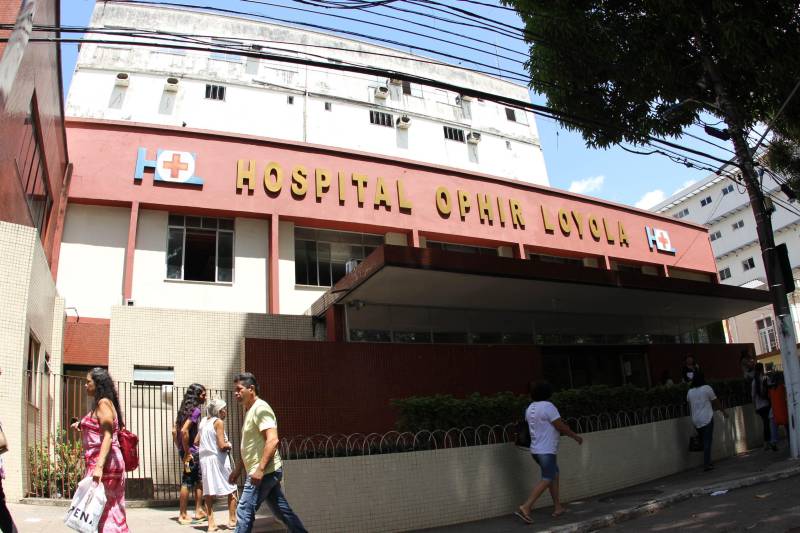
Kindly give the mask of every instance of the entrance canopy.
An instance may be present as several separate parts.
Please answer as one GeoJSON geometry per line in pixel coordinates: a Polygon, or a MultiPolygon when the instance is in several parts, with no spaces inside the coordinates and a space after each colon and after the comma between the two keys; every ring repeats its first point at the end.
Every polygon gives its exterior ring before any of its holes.
{"type": "MultiPolygon", "coordinates": [[[[352,272],[343,278],[314,304],[310,310],[313,315],[323,315],[332,304],[345,304],[351,329],[361,320],[370,329],[383,327],[379,322],[389,320],[405,322],[419,322],[414,330],[427,321],[435,332],[437,326],[437,316],[463,312],[464,320],[495,321],[500,317],[527,316],[536,322],[535,330],[541,333],[678,335],[705,325],[764,306],[770,301],[768,292],[713,283],[585,267],[569,264],[551,264],[525,260],[406,247],[384,246],[373,253],[352,272]],[[424,317],[413,309],[433,309],[424,317]]],[[[527,330],[527,326],[520,324],[510,328],[527,330]]],[[[445,331],[453,327],[443,325],[445,331]]]]}

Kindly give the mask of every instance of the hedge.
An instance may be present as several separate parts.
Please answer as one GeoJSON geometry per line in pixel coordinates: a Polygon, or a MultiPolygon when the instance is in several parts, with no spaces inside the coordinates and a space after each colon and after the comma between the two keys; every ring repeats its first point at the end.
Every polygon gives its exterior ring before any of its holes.
{"type": "MultiPolygon", "coordinates": [[[[391,401],[398,412],[396,424],[398,431],[414,431],[474,427],[481,425],[503,425],[520,420],[531,399],[526,395],[518,395],[508,391],[491,396],[482,396],[476,393],[464,398],[457,398],[451,395],[417,396],[391,401]]],[[[645,389],[629,385],[617,387],[600,385],[576,389],[568,389],[554,393],[551,399],[565,419],[668,405],[679,405],[685,403],[688,386],[684,384],[670,386],[661,386],[645,389]]],[[[730,405],[738,405],[749,401],[749,391],[742,378],[709,382],[716,394],[730,405]]]]}

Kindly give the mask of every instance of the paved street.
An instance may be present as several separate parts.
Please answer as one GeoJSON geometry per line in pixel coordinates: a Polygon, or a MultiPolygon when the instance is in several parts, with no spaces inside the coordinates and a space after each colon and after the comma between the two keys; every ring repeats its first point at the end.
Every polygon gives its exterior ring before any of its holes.
{"type": "Polygon", "coordinates": [[[748,532],[769,533],[800,532],[800,479],[794,477],[778,481],[729,491],[725,495],[697,497],[662,510],[652,515],[635,519],[609,528],[604,531],[613,532],[665,532],[686,530],[691,531],[718,532],[748,532]]]}

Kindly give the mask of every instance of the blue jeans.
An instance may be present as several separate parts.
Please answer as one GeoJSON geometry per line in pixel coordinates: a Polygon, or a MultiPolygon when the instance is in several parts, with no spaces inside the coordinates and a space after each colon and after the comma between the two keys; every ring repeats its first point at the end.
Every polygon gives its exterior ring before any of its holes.
{"type": "Polygon", "coordinates": [[[246,481],[236,510],[237,522],[235,533],[251,533],[256,512],[265,500],[275,518],[283,522],[291,533],[307,533],[300,519],[292,510],[281,489],[280,484],[282,477],[282,469],[274,472],[265,474],[258,486],[252,485],[249,476],[246,481]]]}
{"type": "Polygon", "coordinates": [[[542,480],[553,481],[558,476],[559,470],[557,463],[557,458],[556,454],[532,454],[532,456],[535,461],[540,467],[542,480]]]}
{"type": "Polygon", "coordinates": [[[705,426],[696,429],[703,442],[703,446],[704,466],[711,466],[711,453],[713,434],[713,428],[714,424],[713,419],[705,426]]]}

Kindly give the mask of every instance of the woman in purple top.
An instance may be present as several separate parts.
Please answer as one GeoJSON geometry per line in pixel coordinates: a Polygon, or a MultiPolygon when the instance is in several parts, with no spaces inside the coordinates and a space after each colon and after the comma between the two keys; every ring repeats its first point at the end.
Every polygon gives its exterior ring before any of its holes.
{"type": "Polygon", "coordinates": [[[206,402],[206,388],[200,384],[194,383],[187,388],[177,415],[175,426],[176,446],[178,447],[181,460],[181,469],[182,475],[179,502],[180,507],[178,521],[181,524],[199,523],[208,519],[202,508],[202,481],[198,451],[195,440],[198,430],[198,424],[202,415],[200,407],[206,402]],[[193,489],[195,496],[195,515],[193,519],[189,519],[187,510],[189,494],[193,489]]]}

